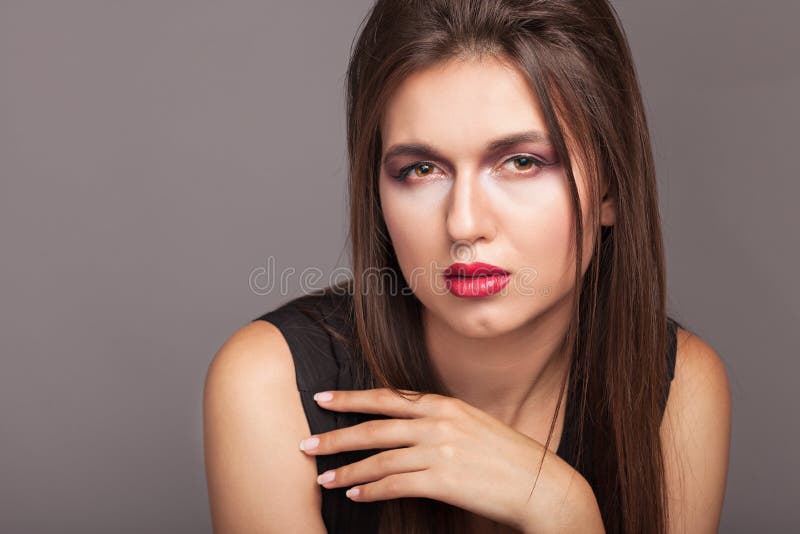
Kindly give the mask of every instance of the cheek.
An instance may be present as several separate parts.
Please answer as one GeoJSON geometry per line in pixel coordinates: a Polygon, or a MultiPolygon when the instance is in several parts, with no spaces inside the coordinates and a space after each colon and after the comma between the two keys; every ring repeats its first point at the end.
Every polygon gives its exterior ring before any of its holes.
{"type": "MultiPolygon", "coordinates": [[[[503,184],[502,191],[498,190],[495,205],[502,205],[502,215],[497,218],[503,221],[501,231],[510,250],[517,255],[515,263],[520,274],[515,281],[520,291],[527,295],[540,294],[555,298],[564,295],[575,286],[574,275],[576,257],[575,250],[575,213],[568,180],[564,173],[550,173],[535,180],[503,184]]],[[[582,176],[576,176],[584,221],[582,273],[586,271],[593,252],[587,193],[582,176]]]]}
{"type": "Polygon", "coordinates": [[[549,173],[532,180],[504,183],[498,190],[495,204],[501,207],[498,218],[502,223],[502,231],[505,235],[509,247],[518,254],[517,269],[524,268],[538,275],[540,281],[544,279],[550,280],[561,273],[568,258],[571,243],[570,230],[572,223],[572,208],[566,179],[559,173],[549,173]]]}
{"type": "MultiPolygon", "coordinates": [[[[546,287],[550,290],[561,293],[574,285],[574,274],[576,257],[575,244],[575,234],[577,230],[575,222],[575,211],[568,181],[565,176],[554,176],[539,182],[525,194],[516,195],[518,202],[525,202],[524,209],[520,209],[508,231],[514,241],[513,247],[521,252],[524,264],[533,270],[538,276],[534,284],[539,289],[546,287]]],[[[582,274],[586,271],[593,252],[592,243],[593,235],[590,225],[589,203],[587,202],[586,191],[580,177],[576,176],[583,218],[583,241],[582,274]]],[[[509,201],[508,206],[514,206],[513,202],[509,201]]]]}
{"type": "Polygon", "coordinates": [[[382,178],[380,186],[380,203],[389,236],[400,266],[407,281],[412,269],[428,269],[428,264],[441,256],[442,233],[444,229],[443,213],[442,209],[447,195],[447,187],[440,184],[430,184],[423,188],[409,188],[397,183],[392,183],[390,178],[382,178]]]}

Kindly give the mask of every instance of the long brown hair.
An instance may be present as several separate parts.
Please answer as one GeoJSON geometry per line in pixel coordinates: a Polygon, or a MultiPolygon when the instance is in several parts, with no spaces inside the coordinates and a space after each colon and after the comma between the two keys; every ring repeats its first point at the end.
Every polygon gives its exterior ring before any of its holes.
{"type": "MultiPolygon", "coordinates": [[[[381,212],[378,191],[379,164],[381,153],[380,118],[393,91],[408,74],[449,59],[497,55],[513,62],[527,78],[541,104],[548,132],[568,177],[574,212],[576,263],[573,316],[564,344],[573,353],[569,381],[578,398],[577,466],[594,490],[608,532],[665,532],[668,518],[659,431],[665,379],[664,355],[667,349],[664,258],[653,160],[645,114],[631,54],[617,15],[607,0],[378,0],[366,17],[349,60],[346,91],[351,253],[355,276],[346,289],[352,292],[353,340],[361,367],[355,369],[363,386],[449,394],[430,367],[423,339],[420,303],[406,286],[389,288],[384,273],[394,272],[394,283],[402,278],[381,212]],[[586,277],[581,273],[584,226],[573,167],[579,161],[585,164],[592,198],[592,222],[600,230],[586,277]],[[599,227],[598,188],[603,180],[616,202],[616,219],[613,227],[599,227]],[[583,449],[592,450],[592,462],[584,461],[583,449]]],[[[410,498],[385,501],[380,532],[448,532],[463,529],[463,510],[432,499],[410,498]]],[[[550,427],[549,442],[558,414],[557,410],[550,427]]]]}

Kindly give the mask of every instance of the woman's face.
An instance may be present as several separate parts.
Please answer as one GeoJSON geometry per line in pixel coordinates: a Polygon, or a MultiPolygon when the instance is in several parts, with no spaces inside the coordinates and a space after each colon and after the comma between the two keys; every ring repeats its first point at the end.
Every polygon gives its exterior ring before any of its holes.
{"type": "MultiPolygon", "coordinates": [[[[563,307],[574,286],[574,254],[573,215],[566,172],[549,142],[539,101],[519,71],[495,57],[481,60],[448,61],[407,77],[390,99],[381,122],[382,151],[379,184],[379,194],[385,222],[405,280],[426,309],[459,333],[472,337],[491,337],[518,328],[557,306],[563,307]],[[453,263],[485,262],[510,272],[506,286],[498,293],[475,297],[449,291],[442,271],[453,263]],[[517,137],[513,143],[493,143],[517,137]],[[405,178],[396,178],[405,170],[405,178]]],[[[583,273],[589,264],[595,232],[590,228],[588,186],[579,161],[572,161],[584,216],[583,273]]],[[[613,204],[601,204],[601,224],[613,224],[613,204]]],[[[461,288],[481,287],[470,282],[461,288]]]]}

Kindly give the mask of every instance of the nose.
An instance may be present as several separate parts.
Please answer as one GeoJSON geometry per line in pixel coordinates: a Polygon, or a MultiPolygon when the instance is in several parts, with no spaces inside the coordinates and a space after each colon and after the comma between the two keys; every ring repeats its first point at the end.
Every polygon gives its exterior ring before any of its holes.
{"type": "Polygon", "coordinates": [[[493,239],[495,228],[485,194],[480,184],[478,175],[465,173],[459,176],[454,180],[450,195],[447,213],[446,227],[450,237],[454,241],[466,241],[472,243],[482,239],[493,239]]]}

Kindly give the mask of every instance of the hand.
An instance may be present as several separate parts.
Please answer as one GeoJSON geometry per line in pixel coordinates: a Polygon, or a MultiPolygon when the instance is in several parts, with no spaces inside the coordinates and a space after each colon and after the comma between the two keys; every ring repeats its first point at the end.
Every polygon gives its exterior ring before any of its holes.
{"type": "MultiPolygon", "coordinates": [[[[424,497],[442,501],[526,532],[546,532],[545,525],[565,524],[564,517],[577,515],[568,507],[583,502],[588,484],[571,466],[549,451],[533,490],[544,448],[540,443],[506,425],[492,416],[458,399],[435,394],[423,394],[419,398],[408,400],[385,388],[348,391],[331,391],[333,400],[317,402],[321,407],[335,411],[383,414],[395,418],[373,420],[313,436],[302,441],[300,448],[307,454],[322,455],[352,450],[388,449],[358,462],[321,474],[318,480],[326,489],[360,484],[347,493],[354,501],[372,501],[408,497],[424,497]],[[307,443],[312,438],[319,438],[316,447],[312,448],[307,443]],[[325,482],[324,476],[334,474],[333,480],[325,482]],[[568,493],[578,495],[581,499],[568,498],[568,493]],[[571,485],[583,491],[575,492],[571,485]]],[[[405,394],[420,395],[414,391],[400,390],[405,394]]]]}

